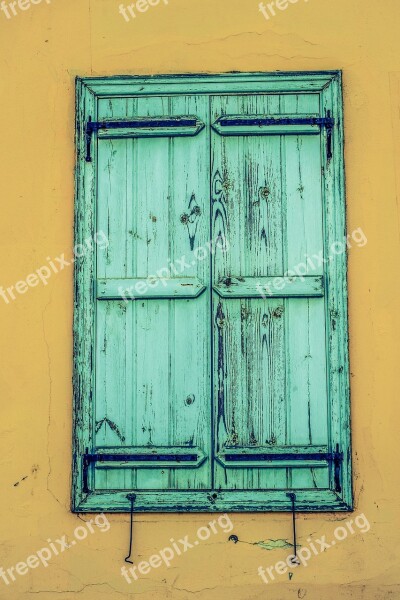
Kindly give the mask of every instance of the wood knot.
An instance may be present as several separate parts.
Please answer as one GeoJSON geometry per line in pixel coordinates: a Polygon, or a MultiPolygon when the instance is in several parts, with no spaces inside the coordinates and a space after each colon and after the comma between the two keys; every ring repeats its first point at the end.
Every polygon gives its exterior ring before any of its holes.
{"type": "Polygon", "coordinates": [[[280,318],[282,315],[284,311],[284,307],[283,306],[279,306],[281,307],[277,307],[272,313],[272,316],[278,318],[280,318]]]}
{"type": "Polygon", "coordinates": [[[193,395],[189,395],[185,400],[185,404],[188,406],[193,404],[195,400],[195,395],[191,394],[193,395]]]}
{"type": "Polygon", "coordinates": [[[197,216],[201,215],[201,209],[197,204],[192,210],[192,214],[196,215],[197,216]]]}
{"type": "Polygon", "coordinates": [[[266,187],[261,187],[259,191],[260,196],[266,200],[267,200],[271,192],[270,192],[269,188],[265,186],[266,187]]]}

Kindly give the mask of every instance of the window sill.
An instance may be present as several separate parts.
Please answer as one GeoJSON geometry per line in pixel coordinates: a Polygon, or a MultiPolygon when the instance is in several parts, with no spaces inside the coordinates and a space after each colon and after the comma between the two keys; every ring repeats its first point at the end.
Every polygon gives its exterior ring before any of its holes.
{"type": "MultiPolygon", "coordinates": [[[[169,512],[291,512],[291,501],[286,495],[289,490],[249,491],[186,491],[182,492],[157,490],[157,491],[135,491],[136,497],[134,511],[158,513],[169,512]]],[[[351,496],[347,498],[345,494],[341,495],[331,490],[293,490],[296,494],[296,511],[303,512],[316,512],[353,511],[351,496]]],[[[72,511],[77,513],[116,512],[130,512],[130,503],[126,496],[130,490],[119,491],[103,491],[94,492],[85,496],[73,506],[72,511]]]]}

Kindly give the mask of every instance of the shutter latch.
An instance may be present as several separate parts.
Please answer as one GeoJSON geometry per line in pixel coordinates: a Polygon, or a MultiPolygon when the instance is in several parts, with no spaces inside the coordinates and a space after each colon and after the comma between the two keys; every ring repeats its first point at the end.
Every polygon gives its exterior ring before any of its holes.
{"type": "Polygon", "coordinates": [[[326,114],[325,123],[326,132],[327,140],[326,139],[327,145],[327,161],[329,162],[333,156],[332,151],[332,132],[334,123],[334,119],[332,118],[331,117],[331,112],[329,109],[326,114]]]}
{"type": "Polygon", "coordinates": [[[134,564],[132,560],[131,559],[132,552],[133,532],[133,521],[134,503],[136,499],[136,494],[132,493],[127,494],[127,498],[130,502],[131,503],[130,508],[130,532],[129,551],[128,556],[125,557],[125,562],[132,564],[134,564]]]}
{"type": "Polygon", "coordinates": [[[91,147],[92,135],[95,128],[93,127],[92,118],[93,117],[89,116],[85,131],[86,143],[86,155],[85,159],[87,163],[92,161],[91,154],[91,147]]]}
{"type": "Polygon", "coordinates": [[[334,473],[335,491],[340,493],[342,491],[341,480],[341,468],[343,460],[343,452],[339,452],[339,446],[337,443],[336,447],[336,451],[332,455],[332,460],[334,468],[334,473]]]}
{"type": "Polygon", "coordinates": [[[83,457],[83,469],[82,473],[83,481],[83,493],[89,494],[90,492],[89,486],[88,483],[88,474],[90,463],[94,461],[92,461],[92,457],[89,453],[89,449],[87,447],[86,449],[86,453],[83,457]]]}
{"type": "Polygon", "coordinates": [[[292,492],[286,494],[290,498],[292,506],[292,514],[293,536],[293,556],[291,560],[292,565],[296,565],[300,564],[299,560],[297,556],[297,548],[296,525],[296,511],[295,507],[296,495],[292,492]]]}

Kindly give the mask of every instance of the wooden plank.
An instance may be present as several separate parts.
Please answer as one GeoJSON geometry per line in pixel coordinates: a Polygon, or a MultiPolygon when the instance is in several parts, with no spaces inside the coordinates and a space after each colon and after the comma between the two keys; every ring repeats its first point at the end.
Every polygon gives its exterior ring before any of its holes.
{"type": "MultiPolygon", "coordinates": [[[[214,387],[216,452],[230,444],[257,446],[276,442],[278,418],[284,398],[284,331],[281,324],[281,302],[273,299],[266,305],[257,291],[255,297],[241,302],[214,297],[214,387]]],[[[279,137],[254,137],[248,138],[221,137],[214,134],[212,139],[213,199],[213,238],[221,232],[229,242],[229,252],[218,251],[214,254],[213,271],[214,287],[222,280],[255,280],[272,275],[283,275],[283,263],[280,146],[279,137]]],[[[267,488],[273,485],[285,486],[285,480],[275,471],[269,475],[262,469],[243,469],[239,472],[225,471],[219,463],[215,465],[215,486],[225,489],[267,488]]],[[[212,99],[211,119],[215,119],[222,114],[279,112],[279,98],[255,97],[224,97],[212,99]]]]}
{"type": "Polygon", "coordinates": [[[317,93],[324,89],[337,75],[338,71],[308,72],[243,73],[207,75],[178,75],[170,76],[166,75],[146,76],[121,76],[113,78],[86,78],[82,80],[87,87],[99,97],[130,96],[135,95],[147,96],[165,94],[190,94],[207,93],[211,94],[270,93],[317,93]]]}
{"type": "MultiPolygon", "coordinates": [[[[126,247],[127,227],[127,189],[126,182],[127,160],[127,144],[125,140],[112,139],[102,142],[98,147],[97,173],[98,181],[97,210],[97,219],[96,226],[98,231],[102,231],[107,235],[108,245],[105,251],[97,247],[97,278],[120,277],[125,277],[127,265],[126,247]]],[[[126,99],[120,100],[108,105],[105,116],[112,116],[114,109],[126,111],[126,99]]]]}
{"type": "Polygon", "coordinates": [[[147,299],[196,298],[205,291],[206,287],[198,278],[194,277],[167,279],[153,278],[150,276],[145,280],[138,278],[112,279],[98,279],[96,283],[96,295],[97,299],[109,300],[112,299],[129,301],[147,299]]]}
{"type": "Polygon", "coordinates": [[[220,135],[246,136],[257,135],[297,135],[301,134],[306,135],[310,134],[319,135],[321,129],[318,114],[301,115],[301,116],[295,114],[282,116],[273,116],[269,114],[261,114],[256,115],[246,114],[237,115],[227,114],[220,117],[212,124],[212,128],[220,135]]]}
{"type": "MultiPolygon", "coordinates": [[[[204,324],[209,314],[209,298],[205,295],[192,306],[186,298],[194,298],[205,289],[209,264],[197,251],[198,246],[206,246],[209,237],[208,170],[208,142],[206,136],[199,145],[196,138],[118,140],[125,152],[123,165],[118,164],[118,180],[112,176],[107,198],[101,198],[106,205],[117,201],[116,208],[124,207],[125,222],[120,224],[120,236],[124,241],[119,254],[121,261],[111,260],[111,267],[104,260],[105,277],[99,282],[101,305],[107,303],[113,313],[124,306],[124,322],[121,327],[126,334],[114,351],[123,355],[129,367],[125,369],[125,391],[109,400],[131,415],[131,440],[126,440],[126,444],[155,446],[198,445],[210,453],[209,341],[204,324]],[[126,288],[151,279],[159,270],[163,271],[157,291],[154,286],[136,302],[121,303],[120,285],[126,288]],[[184,273],[180,273],[179,259],[184,265],[184,273]],[[153,172],[163,173],[163,177],[154,178],[153,172]],[[122,276],[113,276],[117,270],[122,276]]],[[[199,468],[162,466],[144,472],[139,467],[119,469],[113,466],[112,473],[95,477],[100,488],[110,486],[127,489],[134,487],[153,489],[209,487],[210,466],[206,463],[199,468]]],[[[208,106],[204,100],[185,99],[177,101],[154,99],[152,103],[129,100],[125,108],[126,118],[131,117],[133,112],[142,116],[147,113],[187,114],[185,108],[202,111],[204,118],[208,118],[208,106]]],[[[107,148],[101,141],[100,152],[105,152],[107,148]]],[[[99,416],[103,406],[100,397],[99,416]]],[[[114,164],[104,158],[106,165],[114,164]]]]}
{"type": "Polygon", "coordinates": [[[197,136],[206,125],[194,115],[189,116],[169,117],[164,116],[152,117],[141,117],[134,119],[123,121],[121,120],[98,122],[97,135],[99,139],[126,138],[151,137],[197,136]]]}
{"type": "Polygon", "coordinates": [[[323,276],[316,277],[312,276],[298,277],[240,277],[240,278],[232,276],[223,279],[218,285],[214,285],[213,288],[221,298],[244,298],[271,297],[319,297],[324,295],[323,276]]]}
{"type": "MultiPolygon", "coordinates": [[[[209,458],[198,470],[188,469],[170,470],[169,485],[175,489],[208,489],[212,487],[211,474],[211,377],[210,358],[211,350],[209,321],[210,317],[210,254],[207,244],[210,239],[210,213],[209,182],[210,178],[209,155],[210,136],[208,127],[195,138],[174,138],[170,143],[171,149],[169,173],[170,187],[169,217],[170,227],[170,256],[179,273],[174,277],[193,277],[207,285],[207,290],[195,300],[171,301],[171,319],[170,323],[171,339],[170,351],[171,355],[170,384],[174,391],[174,400],[169,407],[172,426],[170,436],[171,444],[182,443],[188,446],[196,445],[202,448],[209,458]],[[186,265],[182,274],[178,261],[184,257],[186,265]]],[[[170,99],[170,114],[195,114],[204,122],[209,123],[209,108],[207,99],[203,97],[185,96],[170,99]]]]}
{"type": "MultiPolygon", "coordinates": [[[[137,334],[135,327],[137,308],[136,303],[131,302],[126,308],[126,319],[125,358],[127,373],[125,384],[126,396],[125,412],[126,416],[126,444],[134,446],[138,444],[137,419],[136,384],[137,346],[137,334]]],[[[136,147],[134,139],[126,140],[127,153],[126,186],[126,278],[133,278],[134,272],[134,262],[135,248],[132,242],[136,217],[135,194],[136,190],[135,183],[135,173],[133,167],[136,160],[136,147]]],[[[125,470],[121,478],[126,489],[137,489],[137,474],[135,469],[125,470]]],[[[136,114],[137,99],[127,99],[126,110],[126,115],[136,114]]]]}
{"type": "MultiPolygon", "coordinates": [[[[82,456],[86,448],[93,446],[93,431],[92,422],[95,409],[93,396],[95,351],[95,328],[94,324],[95,314],[95,304],[92,292],[92,285],[94,273],[94,257],[92,252],[88,252],[74,263],[74,293],[73,354],[74,358],[73,373],[73,467],[72,498],[72,510],[77,510],[83,500],[82,456]]],[[[90,114],[97,117],[97,99],[81,81],[77,81],[76,92],[76,164],[74,227],[74,244],[84,244],[87,239],[92,239],[95,232],[95,216],[96,174],[95,163],[88,163],[84,160],[86,149],[86,140],[84,130],[84,124],[90,114]]],[[[96,160],[96,148],[93,154],[96,160]]]]}
{"type": "MultiPolygon", "coordinates": [[[[105,302],[98,305],[97,310],[97,321],[96,386],[95,390],[96,406],[95,420],[93,424],[96,438],[96,446],[116,446],[123,447],[127,442],[126,424],[128,424],[126,416],[126,407],[130,399],[126,395],[126,382],[128,374],[125,353],[126,331],[125,327],[126,307],[123,303],[105,302]]],[[[119,475],[114,472],[104,472],[97,474],[94,485],[99,489],[117,489],[122,487],[119,475]]]]}
{"type": "MultiPolygon", "coordinates": [[[[325,265],[328,287],[328,296],[326,304],[326,343],[330,359],[328,376],[330,415],[330,433],[333,444],[337,444],[344,449],[344,456],[341,483],[341,494],[345,502],[352,506],[353,498],[351,460],[351,443],[349,351],[347,300],[347,249],[345,244],[342,252],[332,252],[333,245],[340,241],[342,245],[346,235],[346,223],[343,146],[343,106],[341,77],[339,72],[330,86],[326,88],[321,96],[321,111],[331,110],[336,124],[333,131],[332,144],[333,157],[327,161],[326,153],[322,153],[325,176],[323,190],[327,217],[325,221],[325,246],[332,259],[325,265]]],[[[330,476],[330,485],[334,490],[334,474],[332,469],[330,476]]],[[[320,143],[323,149],[325,140],[320,143]]]]}
{"type": "MultiPolygon", "coordinates": [[[[319,141],[306,145],[304,136],[284,138],[268,148],[271,138],[246,138],[245,148],[239,138],[215,138],[213,146],[217,164],[223,173],[222,182],[214,187],[218,210],[216,214],[229,241],[230,253],[217,255],[214,278],[223,273],[213,289],[225,300],[216,302],[215,320],[217,324],[215,356],[219,359],[216,378],[219,414],[223,406],[223,419],[218,415],[218,449],[234,443],[258,446],[263,444],[254,433],[255,429],[249,413],[261,420],[266,441],[277,447],[282,443],[303,444],[323,443],[327,444],[327,406],[323,300],[318,304],[310,304],[324,294],[322,265],[318,263],[314,276],[310,263],[302,264],[306,252],[318,254],[323,247],[320,153],[319,141]],[[271,170],[265,178],[268,230],[258,224],[259,215],[249,212],[249,206],[259,183],[259,165],[265,164],[264,156],[268,158],[271,170]],[[266,304],[256,298],[260,296],[259,281],[268,286],[282,289],[264,296],[266,304]],[[271,243],[273,251],[265,258],[266,248],[256,242],[264,237],[271,243]],[[228,299],[249,298],[246,303],[230,303],[228,299]],[[291,276],[298,269],[307,274],[303,277],[291,276]],[[288,298],[282,303],[274,301],[274,296],[288,298]],[[267,276],[269,267],[278,277],[267,276]],[[279,217],[274,220],[273,215],[277,208],[279,217]],[[276,207],[276,189],[279,203],[276,207]]],[[[267,480],[258,473],[256,478],[249,465],[241,465],[244,473],[225,473],[215,480],[223,487],[254,486],[255,479],[266,487],[283,485],[281,473],[271,465],[272,477],[267,480]]],[[[307,96],[283,98],[281,108],[285,114],[309,114],[315,107],[315,98],[309,106],[307,96]]],[[[288,475],[296,479],[299,487],[327,486],[328,469],[316,478],[314,471],[302,469],[300,477],[294,468],[288,475]]],[[[255,99],[234,99],[230,97],[211,114],[230,114],[241,107],[243,115],[252,114],[255,99]]],[[[264,111],[259,98],[257,108],[261,115],[264,111]]]]}
{"type": "Polygon", "coordinates": [[[187,447],[179,446],[140,446],[136,447],[126,446],[122,449],[118,447],[105,446],[96,448],[96,454],[102,457],[94,463],[96,469],[109,469],[156,468],[171,468],[178,469],[187,468],[187,462],[190,462],[190,468],[197,468],[201,466],[207,458],[203,450],[196,446],[187,447]],[[122,454],[125,457],[120,460],[115,458],[122,454]],[[165,458],[165,454],[174,458],[165,458]],[[106,460],[109,455],[110,460],[106,460]]]}
{"type": "MultiPolygon", "coordinates": [[[[96,434],[96,444],[124,445],[132,431],[126,431],[126,426],[131,427],[129,419],[131,399],[128,385],[130,354],[124,350],[129,342],[129,334],[126,326],[127,314],[127,306],[123,303],[108,302],[102,306],[97,303],[96,312],[97,331],[95,404],[96,408],[92,427],[96,434]]],[[[127,270],[127,231],[128,189],[127,182],[128,146],[124,140],[108,140],[97,146],[97,177],[98,185],[96,230],[104,232],[109,242],[105,250],[97,247],[96,276],[101,278],[116,277],[125,277],[127,270]]],[[[95,484],[99,489],[124,488],[121,475],[115,471],[95,472],[95,484]]],[[[118,99],[113,103],[109,103],[99,111],[99,118],[113,118],[114,109],[127,114],[127,99],[118,99]]]]}
{"type": "Polygon", "coordinates": [[[270,469],[287,468],[301,468],[301,469],[313,467],[320,468],[327,468],[328,464],[328,460],[327,456],[328,450],[328,446],[314,445],[296,446],[276,446],[238,447],[236,446],[231,448],[227,447],[217,455],[217,460],[226,468],[266,468],[270,469]],[[283,458],[284,455],[292,457],[283,458]]]}
{"type": "MultiPolygon", "coordinates": [[[[285,326],[288,333],[286,339],[287,385],[287,444],[328,444],[327,426],[328,422],[327,412],[328,406],[326,384],[326,361],[324,299],[304,299],[294,300],[288,299],[285,303],[285,326]]],[[[324,271],[324,262],[316,258],[324,253],[323,236],[321,162],[320,144],[318,139],[300,136],[296,138],[286,137],[282,140],[286,168],[284,174],[286,194],[286,241],[285,272],[298,269],[307,276],[312,277],[322,275],[324,271]],[[311,256],[314,262],[308,261],[311,256]]],[[[289,483],[295,487],[327,487],[327,472],[302,471],[293,470],[290,474],[289,483]]],[[[311,109],[307,96],[285,97],[284,104],[286,112],[308,113],[311,109]]]]}
{"type": "MultiPolygon", "coordinates": [[[[173,513],[180,512],[185,513],[200,512],[212,513],[239,512],[259,512],[266,513],[291,511],[291,502],[287,496],[287,489],[273,490],[253,490],[216,491],[212,494],[208,491],[164,491],[161,495],[160,492],[135,490],[136,495],[135,506],[136,512],[148,512],[155,513],[166,512],[173,513]]],[[[308,490],[296,489],[296,509],[300,512],[311,512],[322,511],[326,512],[339,511],[348,512],[350,507],[343,500],[340,495],[331,490],[325,489],[321,490],[315,489],[308,490]]],[[[126,492],[112,491],[90,494],[79,506],[79,512],[129,512],[130,506],[126,492]]],[[[269,473],[274,470],[263,470],[269,473]]]]}
{"type": "MultiPolygon", "coordinates": [[[[151,301],[143,301],[137,304],[136,320],[137,360],[136,366],[135,399],[137,406],[137,421],[135,425],[138,432],[137,445],[161,446],[171,444],[171,430],[173,423],[169,406],[176,400],[170,377],[171,359],[170,345],[174,343],[170,335],[170,321],[172,317],[169,302],[151,301]]],[[[133,166],[136,185],[134,202],[136,211],[136,238],[134,242],[136,250],[135,278],[146,278],[162,268],[167,267],[170,248],[170,231],[169,206],[170,188],[169,173],[171,142],[168,138],[140,138],[134,141],[137,148],[136,162],[133,166]]],[[[167,489],[169,485],[169,469],[155,469],[149,470],[137,469],[137,489],[167,489]]],[[[141,98],[137,100],[137,117],[150,117],[169,113],[169,99],[155,97],[150,100],[141,98]]]]}

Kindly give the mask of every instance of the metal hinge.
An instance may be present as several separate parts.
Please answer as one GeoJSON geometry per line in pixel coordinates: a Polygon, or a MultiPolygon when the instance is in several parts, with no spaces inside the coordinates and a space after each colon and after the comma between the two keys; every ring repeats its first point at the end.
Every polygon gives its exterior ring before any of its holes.
{"type": "Polygon", "coordinates": [[[326,131],[326,156],[328,162],[332,157],[332,135],[335,122],[331,115],[331,111],[327,109],[325,117],[309,115],[291,115],[283,116],[261,115],[222,115],[212,124],[212,128],[220,135],[256,135],[281,134],[291,134],[295,135],[317,133],[324,127],[326,131]]]}
{"type": "Polygon", "coordinates": [[[272,452],[232,453],[226,452],[221,455],[227,467],[231,463],[235,463],[235,467],[242,462],[244,468],[246,463],[259,461],[259,466],[269,466],[274,467],[275,464],[280,467],[284,466],[288,467],[299,468],[303,467],[312,468],[312,461],[322,464],[314,466],[324,466],[323,463],[333,464],[333,468],[335,491],[342,492],[341,479],[341,468],[343,461],[343,453],[339,449],[338,443],[334,452],[272,452]]]}
{"type": "Polygon", "coordinates": [[[342,491],[341,480],[341,469],[344,457],[343,452],[340,452],[338,443],[336,446],[336,450],[333,454],[332,460],[334,469],[334,473],[335,491],[339,493],[342,491]]]}
{"type": "MultiPolygon", "coordinates": [[[[145,452],[128,454],[118,453],[113,454],[105,453],[89,453],[88,448],[83,456],[83,467],[82,471],[83,483],[83,493],[90,493],[89,482],[89,466],[97,462],[126,463],[139,463],[140,465],[147,466],[151,463],[155,465],[158,463],[171,463],[171,466],[185,466],[180,463],[198,463],[200,458],[198,453],[181,453],[177,454],[157,453],[150,454],[145,452]]],[[[133,465],[136,467],[139,465],[133,465]]]]}
{"type": "Polygon", "coordinates": [[[115,120],[93,121],[91,116],[89,116],[85,131],[86,143],[86,162],[92,162],[91,149],[92,135],[101,131],[102,137],[150,137],[183,136],[193,136],[198,134],[204,127],[204,123],[194,115],[185,115],[183,116],[171,116],[139,117],[123,120],[115,120]]]}
{"type": "Polygon", "coordinates": [[[326,142],[327,146],[326,151],[326,157],[328,162],[330,161],[333,155],[332,152],[332,132],[334,124],[334,120],[331,116],[331,112],[329,109],[326,114],[328,115],[325,119],[326,137],[326,142]]]}

